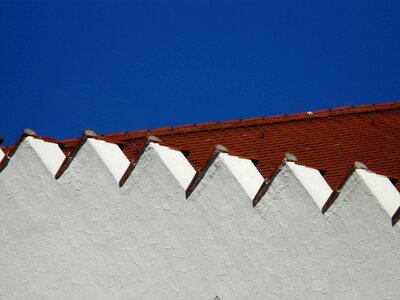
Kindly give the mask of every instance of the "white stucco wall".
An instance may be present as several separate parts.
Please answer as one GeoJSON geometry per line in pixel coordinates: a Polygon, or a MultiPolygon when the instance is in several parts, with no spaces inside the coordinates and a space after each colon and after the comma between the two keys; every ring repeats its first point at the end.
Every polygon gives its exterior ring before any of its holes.
{"type": "Polygon", "coordinates": [[[2,150],[1,148],[0,151],[0,162],[1,162],[5,155],[3,151],[2,150]]]}
{"type": "Polygon", "coordinates": [[[180,152],[151,141],[121,188],[118,183],[130,163],[116,145],[89,138],[57,181],[54,176],[64,160],[64,155],[57,145],[27,136],[0,175],[0,299],[213,299],[217,296],[221,299],[395,299],[400,297],[400,277],[396,271],[400,268],[399,224],[392,226],[391,219],[400,202],[398,192],[386,177],[364,170],[356,170],[348,179],[335,202],[324,215],[320,211],[332,191],[317,170],[289,162],[285,163],[255,208],[252,201],[264,180],[249,160],[220,153],[187,199],[185,192],[196,172],[180,152]]]}

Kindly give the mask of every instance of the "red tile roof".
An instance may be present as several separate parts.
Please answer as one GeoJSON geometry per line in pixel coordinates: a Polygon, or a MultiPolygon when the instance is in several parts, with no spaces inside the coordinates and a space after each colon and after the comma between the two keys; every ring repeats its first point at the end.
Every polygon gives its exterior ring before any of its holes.
{"type": "MultiPolygon", "coordinates": [[[[326,170],[325,178],[332,188],[337,188],[340,184],[355,161],[362,161],[372,170],[386,175],[393,178],[400,179],[400,101],[371,105],[350,106],[304,113],[218,122],[211,122],[171,127],[106,134],[99,136],[111,142],[125,144],[123,151],[130,160],[134,159],[144,145],[148,136],[153,135],[158,137],[165,143],[190,151],[188,159],[193,166],[198,169],[203,167],[217,144],[221,144],[228,148],[232,154],[253,158],[259,161],[257,168],[265,178],[269,177],[282,160],[286,152],[295,153],[300,163],[326,170]]],[[[78,142],[78,139],[58,141],[67,155],[78,142]]],[[[395,186],[400,189],[400,181],[395,186]]],[[[2,147],[7,151],[7,147],[2,147]]]]}

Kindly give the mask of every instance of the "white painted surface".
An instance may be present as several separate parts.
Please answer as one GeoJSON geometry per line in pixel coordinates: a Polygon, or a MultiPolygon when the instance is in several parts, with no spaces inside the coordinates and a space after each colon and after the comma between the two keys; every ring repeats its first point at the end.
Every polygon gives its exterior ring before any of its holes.
{"type": "Polygon", "coordinates": [[[264,180],[264,179],[258,171],[254,165],[251,160],[242,158],[235,156],[230,155],[226,153],[220,153],[219,156],[225,163],[232,173],[236,178],[248,195],[250,199],[254,198],[264,180]]]}
{"type": "Polygon", "coordinates": [[[92,146],[109,169],[116,181],[120,182],[119,181],[126,170],[129,164],[129,160],[127,158],[118,146],[118,145],[106,142],[102,140],[98,140],[93,138],[88,138],[87,142],[91,144],[92,146]]]}
{"type": "Polygon", "coordinates": [[[148,146],[154,148],[154,149],[163,161],[170,171],[175,177],[181,186],[186,189],[190,183],[196,172],[194,169],[181,152],[159,144],[151,142],[148,146]]]}
{"type": "Polygon", "coordinates": [[[346,259],[341,265],[347,269],[344,279],[349,281],[355,298],[363,299],[396,299],[400,297],[400,286],[395,282],[400,282],[399,268],[400,264],[400,228],[399,224],[392,226],[390,218],[375,196],[369,189],[364,180],[361,170],[357,170],[346,182],[339,196],[327,214],[328,224],[334,228],[335,237],[338,241],[335,251],[336,255],[341,255],[346,259]]]}
{"type": "Polygon", "coordinates": [[[2,149],[0,149],[0,163],[5,156],[4,151],[3,153],[2,149]]]}
{"type": "Polygon", "coordinates": [[[269,245],[269,253],[263,258],[270,261],[271,273],[280,275],[276,280],[280,279],[281,289],[278,293],[284,299],[304,298],[321,299],[391,299],[400,297],[400,287],[397,283],[400,279],[398,271],[400,264],[400,254],[398,246],[400,241],[399,224],[392,227],[391,220],[357,173],[349,178],[332,207],[323,215],[316,209],[314,200],[286,164],[272,183],[268,191],[256,208],[268,224],[264,229],[267,233],[266,239],[269,245]]]}
{"type": "Polygon", "coordinates": [[[288,167],[294,174],[297,178],[303,185],[313,199],[320,209],[324,206],[328,198],[332,192],[332,190],[322,176],[318,170],[308,167],[297,164],[293,162],[287,162],[288,167]]]}
{"type": "MultiPolygon", "coordinates": [[[[222,299],[395,299],[400,297],[400,251],[400,225],[392,227],[390,218],[380,204],[363,173],[355,172],[344,186],[338,198],[325,215],[320,212],[305,177],[314,178],[315,172],[295,172],[290,164],[285,164],[255,209],[249,199],[261,184],[260,178],[251,162],[220,154],[187,201],[184,187],[190,179],[183,181],[181,177],[192,174],[185,158],[173,152],[172,158],[163,150],[174,151],[152,145],[147,148],[122,188],[117,187],[115,174],[110,170],[116,160],[107,158],[97,145],[87,141],[59,180],[55,179],[36,150],[28,143],[20,147],[0,175],[0,299],[213,299],[217,296],[222,299]]],[[[122,166],[115,168],[119,176],[122,166]]]]}
{"type": "MultiPolygon", "coordinates": [[[[248,181],[240,182],[241,176],[237,176],[238,166],[242,161],[221,152],[214,161],[201,181],[187,200],[187,218],[185,222],[189,230],[185,243],[190,250],[192,270],[188,281],[190,290],[196,291],[195,299],[212,299],[217,295],[222,299],[267,299],[274,291],[267,292],[267,288],[272,288],[270,278],[264,264],[263,253],[267,251],[268,243],[262,238],[264,221],[254,208],[248,194],[248,181]]],[[[251,177],[254,166],[244,165],[248,168],[242,172],[251,177]]],[[[255,181],[260,177],[255,176],[255,181]]]]}
{"type": "Polygon", "coordinates": [[[364,181],[368,188],[389,215],[391,218],[400,206],[400,194],[394,186],[387,177],[382,175],[376,174],[367,170],[358,169],[356,171],[358,174],[364,181]]]}
{"type": "Polygon", "coordinates": [[[45,165],[51,174],[55,175],[65,158],[64,154],[56,143],[52,143],[43,141],[43,140],[29,136],[24,139],[20,147],[32,147],[45,165]]]}

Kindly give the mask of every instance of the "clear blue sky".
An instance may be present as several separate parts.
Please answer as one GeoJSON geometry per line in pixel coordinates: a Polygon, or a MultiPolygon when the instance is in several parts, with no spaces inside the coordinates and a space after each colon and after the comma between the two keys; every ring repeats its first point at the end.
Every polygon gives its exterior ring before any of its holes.
{"type": "Polygon", "coordinates": [[[102,133],[193,123],[289,113],[341,106],[392,101],[400,98],[400,1],[337,1],[207,1],[97,0],[88,1],[0,0],[0,135],[5,138],[5,144],[13,144],[25,126],[34,129],[41,135],[58,138],[77,137],[86,127],[102,133]]]}

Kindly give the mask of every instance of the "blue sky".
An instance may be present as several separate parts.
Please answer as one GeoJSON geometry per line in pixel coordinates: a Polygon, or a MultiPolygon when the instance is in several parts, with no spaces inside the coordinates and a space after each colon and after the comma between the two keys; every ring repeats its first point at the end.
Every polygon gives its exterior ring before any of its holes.
{"type": "Polygon", "coordinates": [[[217,121],[313,110],[348,105],[385,102],[400,99],[400,1],[251,1],[208,1],[204,0],[168,1],[139,0],[125,1],[88,1],[0,0],[0,135],[5,138],[5,144],[13,144],[23,129],[27,127],[34,129],[38,134],[60,139],[79,136],[86,127],[104,133],[210,121],[217,121]]]}

